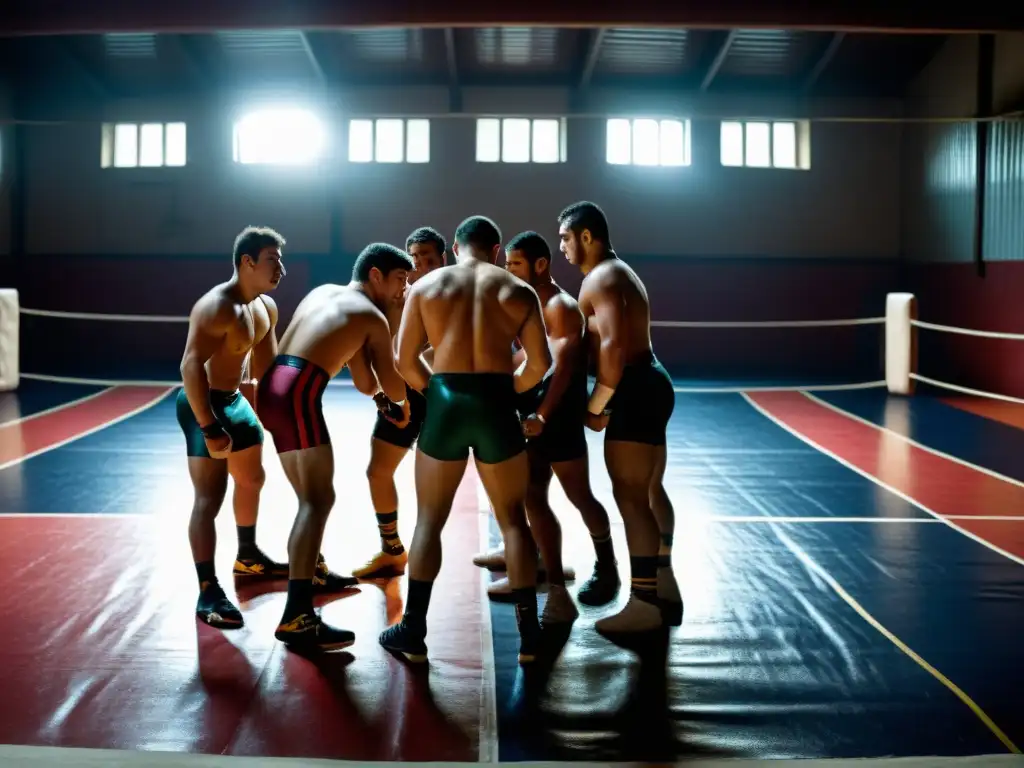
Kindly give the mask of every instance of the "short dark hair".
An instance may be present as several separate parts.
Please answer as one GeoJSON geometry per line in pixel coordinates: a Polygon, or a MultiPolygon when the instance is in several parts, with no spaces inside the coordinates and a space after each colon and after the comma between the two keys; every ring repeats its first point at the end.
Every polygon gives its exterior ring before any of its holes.
{"type": "Polygon", "coordinates": [[[385,243],[371,243],[363,249],[356,259],[353,267],[352,280],[359,282],[368,282],[372,268],[377,268],[385,278],[393,271],[398,270],[413,271],[413,262],[406,252],[392,245],[385,243]]]}
{"type": "Polygon", "coordinates": [[[493,220],[485,216],[477,215],[465,219],[457,228],[454,237],[454,242],[460,245],[467,245],[475,249],[487,252],[491,252],[495,247],[501,245],[502,235],[500,230],[493,220]]]}
{"type": "Polygon", "coordinates": [[[568,206],[558,215],[558,223],[568,228],[578,236],[585,230],[589,230],[593,239],[610,248],[610,240],[608,224],[605,214],[597,204],[587,201],[579,201],[568,206]]]}
{"type": "Polygon", "coordinates": [[[268,227],[247,226],[235,239],[233,250],[233,263],[236,268],[240,267],[243,255],[248,255],[256,262],[261,252],[268,248],[282,248],[286,243],[284,237],[274,230],[268,227]]]}
{"type": "Polygon", "coordinates": [[[406,241],[406,251],[411,246],[415,244],[429,244],[435,246],[439,255],[443,257],[446,251],[447,245],[445,239],[437,230],[431,227],[425,226],[416,229],[409,235],[406,241]]]}
{"type": "Polygon", "coordinates": [[[539,233],[532,231],[525,231],[514,236],[505,247],[506,252],[514,250],[521,251],[531,265],[535,265],[539,259],[544,258],[551,262],[551,253],[549,245],[539,233]]]}

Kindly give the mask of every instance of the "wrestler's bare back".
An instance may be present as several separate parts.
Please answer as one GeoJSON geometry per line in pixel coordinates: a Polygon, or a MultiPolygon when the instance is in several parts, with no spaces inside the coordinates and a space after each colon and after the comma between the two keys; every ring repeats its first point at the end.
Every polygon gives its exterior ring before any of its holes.
{"type": "Polygon", "coordinates": [[[247,358],[254,347],[260,343],[276,324],[277,306],[269,296],[261,295],[247,304],[238,300],[226,282],[211,289],[196,302],[191,312],[188,339],[186,343],[186,357],[197,348],[212,349],[214,353],[204,362],[210,389],[232,391],[238,388],[245,374],[247,358]]]}
{"type": "Polygon", "coordinates": [[[418,314],[428,342],[433,349],[433,371],[440,373],[513,373],[515,368],[511,347],[531,313],[539,310],[538,297],[528,284],[499,267],[479,261],[469,261],[452,266],[437,269],[417,281],[407,301],[418,314]]]}
{"type": "Polygon", "coordinates": [[[279,354],[291,355],[303,358],[325,370],[332,378],[375,336],[382,334],[387,349],[391,348],[387,319],[367,295],[349,286],[327,284],[315,288],[301,301],[279,343],[279,354]]]}
{"type": "Polygon", "coordinates": [[[602,326],[609,321],[619,323],[614,335],[622,348],[624,359],[627,364],[648,354],[652,348],[650,329],[650,305],[646,289],[639,277],[628,265],[616,258],[610,258],[600,263],[584,277],[579,294],[579,307],[586,319],[592,354],[596,357],[596,348],[601,344],[602,326]]]}

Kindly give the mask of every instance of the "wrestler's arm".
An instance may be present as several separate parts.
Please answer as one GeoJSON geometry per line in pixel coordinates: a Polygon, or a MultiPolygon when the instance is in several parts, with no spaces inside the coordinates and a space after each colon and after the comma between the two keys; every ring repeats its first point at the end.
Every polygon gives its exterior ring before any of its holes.
{"type": "Polygon", "coordinates": [[[371,318],[365,343],[365,348],[369,358],[370,365],[377,378],[384,393],[392,402],[399,403],[404,402],[406,398],[406,389],[405,382],[396,367],[393,346],[393,342],[387,322],[383,315],[378,314],[375,318],[371,318]]]}
{"type": "Polygon", "coordinates": [[[261,380],[277,356],[278,350],[278,342],[276,334],[276,327],[279,315],[277,304],[268,296],[264,295],[260,297],[267,310],[269,318],[269,329],[263,338],[252,350],[250,365],[249,378],[257,381],[261,380]]]}
{"type": "Polygon", "coordinates": [[[604,411],[622,377],[625,359],[623,352],[626,319],[624,301],[620,291],[610,279],[605,278],[588,290],[588,296],[595,319],[600,342],[598,351],[596,383],[588,407],[589,412],[596,415],[604,411]]]}
{"type": "Polygon", "coordinates": [[[368,353],[365,348],[358,351],[347,363],[353,382],[354,387],[361,393],[372,397],[379,391],[380,387],[369,361],[368,353]]]}
{"type": "Polygon", "coordinates": [[[549,302],[545,317],[554,369],[545,397],[535,413],[543,419],[548,419],[557,407],[575,373],[574,367],[579,364],[579,346],[582,342],[583,319],[582,315],[575,305],[560,298],[549,302]]]}
{"type": "Polygon", "coordinates": [[[422,317],[419,294],[414,289],[408,297],[399,330],[397,362],[398,371],[413,389],[423,393],[426,389],[432,372],[421,353],[428,340],[422,317]]]}
{"type": "Polygon", "coordinates": [[[193,308],[189,318],[189,329],[180,369],[185,395],[200,426],[205,428],[216,421],[209,402],[210,387],[205,365],[222,345],[231,323],[235,319],[234,308],[226,301],[219,302],[210,297],[204,297],[193,308]]]}
{"type": "Polygon", "coordinates": [[[538,296],[532,288],[526,286],[521,291],[522,298],[528,303],[527,315],[520,330],[518,337],[526,356],[525,360],[517,369],[514,375],[514,384],[516,392],[525,392],[538,384],[550,368],[552,362],[542,310],[538,296]]]}

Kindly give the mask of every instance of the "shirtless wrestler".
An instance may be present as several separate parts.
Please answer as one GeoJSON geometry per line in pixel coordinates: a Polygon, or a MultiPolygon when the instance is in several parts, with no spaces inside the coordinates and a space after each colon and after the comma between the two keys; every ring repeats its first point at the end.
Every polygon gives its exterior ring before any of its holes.
{"type": "Polygon", "coordinates": [[[237,529],[238,549],[233,571],[237,577],[276,578],[287,575],[287,566],[273,562],[255,544],[255,528],[264,474],[262,463],[263,430],[249,401],[240,390],[253,379],[261,377],[276,354],[277,305],[265,294],[275,289],[285,274],[281,250],[286,240],[270,228],[247,227],[235,239],[233,255],[234,273],[231,279],[212,288],[197,301],[191,310],[186,345],[180,368],[183,384],[176,401],[177,420],[185,436],[189,472],[195,492],[189,528],[189,539],[200,588],[195,615],[204,622],[223,629],[243,626],[242,613],[227,597],[215,574],[216,518],[225,498],[229,473],[234,482],[233,505],[237,529]]]}
{"type": "MultiPolygon", "coordinates": [[[[423,421],[425,406],[425,397],[407,384],[406,397],[410,404],[410,422],[400,429],[386,414],[387,399],[378,395],[378,402],[384,409],[378,413],[371,440],[371,449],[367,475],[381,541],[381,551],[373,556],[366,564],[353,572],[353,577],[364,579],[404,574],[408,556],[398,532],[398,493],[394,478],[398,467],[418,437],[423,421]]],[[[421,227],[411,233],[406,242],[406,250],[413,260],[413,269],[409,277],[410,286],[419,278],[445,265],[446,241],[439,232],[429,227],[421,227]]],[[[388,318],[392,336],[397,338],[404,302],[388,309],[388,318]]]]}
{"type": "Polygon", "coordinates": [[[398,365],[408,384],[426,395],[427,409],[417,448],[415,469],[418,515],[408,563],[408,596],[403,620],[380,634],[381,646],[414,662],[426,661],[426,619],[432,587],[441,567],[441,536],[471,452],[504,538],[520,636],[520,663],[533,661],[539,636],[536,591],[536,551],[524,513],[528,474],[523,432],[516,408],[516,395],[537,385],[552,364],[538,295],[525,283],[494,264],[502,247],[498,226],[482,215],[465,219],[455,233],[453,248],[458,264],[436,270],[416,282],[408,297],[398,336],[398,365]],[[512,343],[518,336],[525,350],[526,360],[516,369],[513,362],[512,343]],[[427,342],[434,350],[432,371],[420,353],[427,342]]]}
{"type": "Polygon", "coordinates": [[[672,381],[654,354],[650,331],[650,305],[645,286],[633,270],[617,256],[611,245],[607,220],[602,210],[592,202],[578,202],[564,209],[558,217],[560,248],[570,263],[579,267],[584,276],[578,301],[597,349],[597,381],[588,403],[587,426],[596,431],[605,430],[605,462],[625,527],[631,567],[631,598],[622,612],[596,622],[598,632],[613,634],[646,631],[682,623],[683,606],[671,561],[675,513],[663,485],[667,454],[665,433],[676,402],[672,381]]]}
{"type": "Polygon", "coordinates": [[[316,287],[301,301],[280,343],[280,351],[259,383],[257,394],[260,417],[272,436],[285,473],[298,498],[299,508],[288,543],[289,561],[288,598],[275,637],[299,650],[331,650],[349,647],[354,641],[354,633],[325,624],[313,608],[313,578],[324,565],[319,553],[326,523],[334,502],[334,455],[322,406],[322,396],[330,380],[348,363],[357,389],[371,395],[380,388],[402,411],[402,421],[407,423],[410,409],[405,397],[405,382],[398,373],[385,311],[403,298],[412,261],[403,251],[391,245],[376,243],[367,246],[356,259],[350,284],[342,286],[329,284],[316,287]]]}
{"type": "MultiPolygon", "coordinates": [[[[541,302],[554,366],[541,383],[519,398],[519,410],[527,439],[530,483],[526,501],[527,517],[551,586],[543,615],[544,622],[571,621],[578,614],[564,586],[568,575],[561,564],[561,527],[547,499],[552,475],[557,476],[569,501],[579,510],[593,540],[596,557],[594,573],[576,594],[580,603],[592,606],[605,605],[616,597],[620,584],[607,512],[594,495],[590,486],[588,451],[585,432],[588,391],[584,318],[575,299],[551,278],[551,252],[545,239],[535,231],[518,234],[506,246],[506,269],[535,288],[541,302]]],[[[476,563],[495,570],[504,569],[504,552],[500,550],[476,558],[476,563]]],[[[508,590],[506,578],[491,583],[488,592],[496,598],[508,590]]]]}

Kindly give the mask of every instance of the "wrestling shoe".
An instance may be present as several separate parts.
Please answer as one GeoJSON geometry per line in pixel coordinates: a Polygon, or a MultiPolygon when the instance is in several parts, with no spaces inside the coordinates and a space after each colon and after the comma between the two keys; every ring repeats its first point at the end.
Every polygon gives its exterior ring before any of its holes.
{"type": "Polygon", "coordinates": [[[427,649],[424,636],[414,630],[403,620],[383,631],[379,637],[379,643],[386,650],[394,654],[402,656],[409,661],[415,663],[423,663],[427,661],[427,649]]]}
{"type": "Polygon", "coordinates": [[[582,605],[594,607],[608,604],[618,595],[621,584],[617,569],[603,566],[595,566],[591,576],[578,590],[577,599],[582,605]]]}
{"type": "Polygon", "coordinates": [[[664,626],[661,610],[657,602],[638,597],[632,592],[626,605],[619,613],[598,620],[595,624],[596,631],[603,635],[622,635],[655,631],[664,626]]]}
{"type": "Polygon", "coordinates": [[[474,556],[473,561],[474,565],[492,571],[502,571],[506,570],[505,552],[503,546],[499,548],[474,556]]]}
{"type": "Polygon", "coordinates": [[[352,576],[357,579],[366,579],[392,577],[404,574],[408,560],[408,554],[404,549],[401,553],[393,554],[381,551],[376,554],[363,566],[353,571],[352,576]]]}
{"type": "Polygon", "coordinates": [[[330,651],[344,649],[354,644],[355,636],[353,632],[336,628],[326,624],[317,613],[304,613],[287,622],[282,622],[275,631],[275,638],[296,650],[303,651],[317,650],[322,651],[330,651]]]}
{"type": "MultiPolygon", "coordinates": [[[[512,589],[507,577],[503,577],[490,583],[487,588],[488,595],[492,599],[499,602],[504,601],[508,601],[512,599],[512,589]]],[[[565,581],[570,582],[575,580],[575,572],[573,568],[566,566],[563,570],[565,581]]],[[[537,585],[540,586],[547,582],[547,572],[538,568],[537,573],[537,585]]]]}
{"type": "Polygon", "coordinates": [[[279,563],[274,561],[255,545],[239,551],[233,567],[233,575],[240,578],[255,579],[270,579],[287,578],[289,574],[289,568],[287,563],[279,563]]]}
{"type": "Polygon", "coordinates": [[[548,626],[556,624],[570,624],[578,618],[579,611],[567,589],[563,586],[550,586],[540,621],[542,626],[548,626]]]}
{"type": "Polygon", "coordinates": [[[671,566],[659,568],[657,574],[657,596],[664,623],[668,626],[681,626],[683,617],[683,603],[678,584],[671,566]]]}
{"type": "Polygon", "coordinates": [[[221,629],[232,629],[242,627],[244,622],[240,610],[229,600],[218,582],[214,581],[206,584],[205,588],[200,591],[196,608],[196,616],[205,623],[213,627],[221,629]]]}
{"type": "Polygon", "coordinates": [[[350,577],[342,576],[330,570],[327,565],[325,559],[321,553],[318,557],[316,570],[313,579],[313,588],[315,593],[332,593],[340,591],[356,585],[358,583],[356,578],[350,577]]]}

